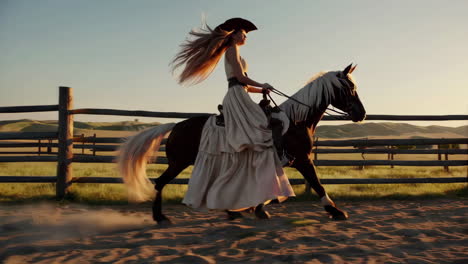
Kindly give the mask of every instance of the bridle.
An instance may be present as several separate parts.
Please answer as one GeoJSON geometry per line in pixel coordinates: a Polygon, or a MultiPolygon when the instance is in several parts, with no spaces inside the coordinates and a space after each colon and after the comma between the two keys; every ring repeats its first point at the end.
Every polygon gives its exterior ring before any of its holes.
{"type": "MultiPolygon", "coordinates": [[[[331,117],[337,120],[347,120],[349,116],[350,115],[345,112],[339,111],[332,108],[328,107],[325,111],[326,114],[331,117]],[[326,111],[331,111],[336,113],[340,115],[339,116],[331,114],[326,111]]],[[[276,94],[287,98],[301,105],[308,107],[309,109],[313,109],[312,107],[286,94],[275,88],[271,87],[270,91],[276,94]]],[[[277,108],[278,106],[269,93],[263,93],[263,97],[265,100],[267,95],[277,108]]],[[[351,104],[348,99],[347,101],[346,99],[346,109],[350,109],[351,105],[351,104]]]]}

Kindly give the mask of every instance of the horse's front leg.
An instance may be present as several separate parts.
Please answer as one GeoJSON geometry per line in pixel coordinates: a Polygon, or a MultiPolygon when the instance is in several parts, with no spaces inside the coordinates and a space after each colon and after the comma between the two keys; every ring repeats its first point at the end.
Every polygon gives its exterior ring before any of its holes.
{"type": "Polygon", "coordinates": [[[297,169],[303,176],[308,182],[312,188],[318,195],[320,197],[321,203],[325,210],[331,215],[334,220],[345,220],[348,218],[348,214],[344,211],[337,208],[335,204],[330,198],[323,187],[317,175],[315,167],[312,161],[308,157],[304,157],[295,160],[293,167],[297,169]]]}

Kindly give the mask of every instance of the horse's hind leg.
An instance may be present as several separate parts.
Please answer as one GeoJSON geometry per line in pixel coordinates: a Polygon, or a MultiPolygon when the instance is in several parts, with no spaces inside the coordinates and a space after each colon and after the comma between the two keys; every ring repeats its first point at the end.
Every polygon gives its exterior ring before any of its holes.
{"type": "Polygon", "coordinates": [[[234,220],[239,218],[243,218],[243,216],[240,212],[234,211],[226,210],[226,212],[228,216],[228,220],[234,220]]]}
{"type": "Polygon", "coordinates": [[[265,210],[264,209],[264,203],[261,203],[255,207],[255,214],[258,219],[267,219],[271,218],[270,214],[265,210]]]}
{"type": "Polygon", "coordinates": [[[170,164],[166,171],[158,178],[155,181],[156,196],[155,197],[152,208],[153,220],[160,224],[170,224],[171,222],[162,212],[162,192],[165,185],[167,184],[186,168],[188,166],[178,166],[170,164]]]}

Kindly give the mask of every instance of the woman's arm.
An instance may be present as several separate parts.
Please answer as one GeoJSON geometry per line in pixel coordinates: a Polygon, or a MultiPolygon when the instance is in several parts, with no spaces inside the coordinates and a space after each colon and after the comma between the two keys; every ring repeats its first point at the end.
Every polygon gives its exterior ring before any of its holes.
{"type": "MultiPolygon", "coordinates": [[[[253,93],[262,93],[264,89],[267,89],[265,88],[257,88],[252,86],[248,86],[247,89],[248,92],[253,93]]],[[[268,92],[269,92],[268,88],[267,91],[268,92]]]]}
{"type": "Polygon", "coordinates": [[[248,90],[248,92],[259,93],[261,93],[263,89],[256,88],[251,86],[261,87],[267,89],[272,86],[266,83],[262,84],[255,81],[244,75],[240,61],[240,59],[238,51],[238,47],[234,45],[234,46],[229,47],[226,52],[226,60],[227,58],[229,64],[232,66],[233,70],[234,77],[236,77],[239,82],[249,85],[248,90]]]}

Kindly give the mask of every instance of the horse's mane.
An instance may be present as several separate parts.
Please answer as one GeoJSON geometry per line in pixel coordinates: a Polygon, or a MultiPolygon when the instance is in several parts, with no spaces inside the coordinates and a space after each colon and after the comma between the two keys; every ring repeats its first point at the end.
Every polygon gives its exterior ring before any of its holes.
{"type": "Polygon", "coordinates": [[[322,76],[328,72],[322,71],[320,72],[319,72],[315,74],[307,81],[305,85],[308,85],[309,84],[318,78],[322,76]]]}
{"type": "Polygon", "coordinates": [[[335,96],[333,87],[341,86],[337,77],[337,72],[319,72],[309,79],[303,88],[302,88],[291,97],[313,108],[309,108],[289,99],[282,103],[280,107],[290,118],[292,120],[297,122],[306,120],[311,111],[317,111],[319,107],[323,103],[329,105],[335,96]]]}

